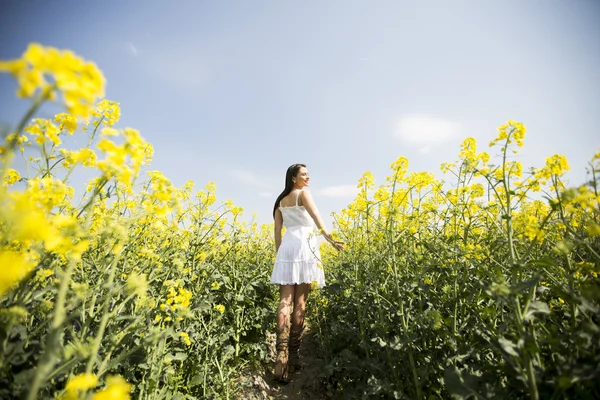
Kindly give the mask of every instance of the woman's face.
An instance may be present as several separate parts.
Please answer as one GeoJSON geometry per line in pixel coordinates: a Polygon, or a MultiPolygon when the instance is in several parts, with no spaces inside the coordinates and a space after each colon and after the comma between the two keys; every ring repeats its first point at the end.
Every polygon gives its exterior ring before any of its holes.
{"type": "Polygon", "coordinates": [[[294,178],[294,186],[301,189],[302,188],[309,185],[310,178],[307,170],[305,167],[301,167],[297,174],[294,178]]]}

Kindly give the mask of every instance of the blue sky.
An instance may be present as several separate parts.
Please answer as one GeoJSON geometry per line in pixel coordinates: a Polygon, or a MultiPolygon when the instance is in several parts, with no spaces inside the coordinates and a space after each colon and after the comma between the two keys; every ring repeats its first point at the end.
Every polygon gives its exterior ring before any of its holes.
{"type": "MultiPolygon", "coordinates": [[[[358,178],[366,171],[373,172],[378,182],[383,182],[392,162],[400,155],[408,157],[412,171],[433,171],[440,177],[439,164],[456,159],[459,143],[467,136],[476,137],[482,150],[496,134],[496,127],[508,119],[522,121],[528,129],[525,148],[517,157],[525,166],[542,166],[546,157],[556,153],[567,155],[572,169],[569,177],[574,185],[585,181],[585,164],[600,147],[600,0],[461,1],[173,1],[3,1],[0,16],[0,59],[17,58],[31,41],[70,50],[97,63],[107,77],[107,98],[121,103],[122,117],[119,127],[135,127],[156,148],[152,169],[160,170],[178,186],[193,179],[198,189],[215,180],[219,199],[231,198],[250,215],[256,211],[259,222],[270,222],[273,200],[283,188],[285,171],[291,163],[307,163],[312,180],[311,190],[325,219],[351,201],[358,178]]],[[[0,77],[0,122],[16,123],[27,103],[14,98],[15,82],[4,73],[0,77]]]]}

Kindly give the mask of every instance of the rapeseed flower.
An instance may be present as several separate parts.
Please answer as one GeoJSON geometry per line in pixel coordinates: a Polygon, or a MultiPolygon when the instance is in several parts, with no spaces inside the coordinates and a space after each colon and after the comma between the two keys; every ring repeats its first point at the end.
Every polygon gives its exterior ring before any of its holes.
{"type": "Polygon", "coordinates": [[[126,288],[128,294],[134,294],[141,298],[145,298],[147,294],[148,288],[148,283],[146,275],[137,273],[138,272],[132,272],[129,276],[127,280],[126,288]]]}
{"type": "Polygon", "coordinates": [[[0,250],[0,265],[2,265],[3,270],[0,276],[0,296],[2,295],[12,287],[26,277],[32,270],[35,266],[30,257],[24,254],[12,251],[0,250]]]}
{"type": "Polygon", "coordinates": [[[17,92],[18,97],[30,98],[38,93],[51,100],[56,99],[57,91],[62,93],[64,103],[69,113],[76,117],[87,117],[90,113],[96,100],[104,96],[105,79],[101,72],[94,63],[85,61],[68,50],[61,50],[51,47],[45,47],[37,43],[31,43],[20,58],[8,61],[0,61],[0,72],[9,72],[15,77],[19,85],[17,92]]]}
{"type": "Polygon", "coordinates": [[[191,346],[191,341],[188,334],[185,332],[180,332],[180,337],[182,341],[183,341],[186,346],[191,346]]]}
{"type": "Polygon", "coordinates": [[[5,174],[4,179],[4,186],[12,185],[20,180],[21,178],[20,174],[16,170],[12,169],[8,169],[5,174]]]}
{"type": "Polygon", "coordinates": [[[225,311],[225,306],[220,304],[218,304],[214,306],[214,309],[220,312],[220,313],[224,313],[225,311]]]}
{"type": "Polygon", "coordinates": [[[54,116],[54,122],[59,123],[59,130],[66,130],[69,135],[72,135],[77,128],[77,123],[75,118],[71,114],[65,113],[61,113],[54,116]]]}
{"type": "Polygon", "coordinates": [[[98,118],[102,118],[102,124],[106,126],[111,127],[117,122],[119,121],[121,113],[120,108],[120,104],[106,99],[102,99],[96,106],[96,108],[92,111],[92,115],[98,118]]]}
{"type": "Polygon", "coordinates": [[[106,379],[107,385],[104,389],[97,392],[92,396],[92,400],[130,400],[130,393],[132,385],[126,382],[122,377],[118,376],[111,376],[106,379]]]}
{"type": "Polygon", "coordinates": [[[70,378],[67,383],[65,387],[65,394],[59,398],[62,400],[76,400],[80,398],[80,392],[88,390],[96,387],[98,383],[98,379],[95,374],[89,373],[82,373],[77,375],[70,378]]]}

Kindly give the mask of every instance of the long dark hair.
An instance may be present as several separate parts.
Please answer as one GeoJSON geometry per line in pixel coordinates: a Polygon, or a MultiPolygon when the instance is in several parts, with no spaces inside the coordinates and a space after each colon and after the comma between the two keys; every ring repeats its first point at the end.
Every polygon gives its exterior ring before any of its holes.
{"type": "Polygon", "coordinates": [[[275,217],[275,213],[278,207],[279,207],[280,201],[292,191],[294,186],[293,183],[293,178],[296,177],[299,171],[302,167],[306,168],[306,165],[302,164],[293,164],[287,169],[286,174],[285,183],[285,187],[281,194],[277,198],[274,205],[273,212],[273,217],[275,217]]]}

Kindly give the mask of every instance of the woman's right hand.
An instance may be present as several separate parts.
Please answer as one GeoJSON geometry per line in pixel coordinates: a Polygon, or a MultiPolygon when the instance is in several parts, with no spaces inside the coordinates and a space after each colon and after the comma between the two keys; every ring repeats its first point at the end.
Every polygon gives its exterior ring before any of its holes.
{"type": "Polygon", "coordinates": [[[339,251],[343,251],[344,249],[344,242],[340,241],[332,241],[331,244],[339,251]]]}
{"type": "Polygon", "coordinates": [[[337,241],[332,238],[331,234],[326,234],[325,237],[328,242],[335,248],[339,251],[345,250],[344,249],[344,242],[340,241],[337,241]]]}

